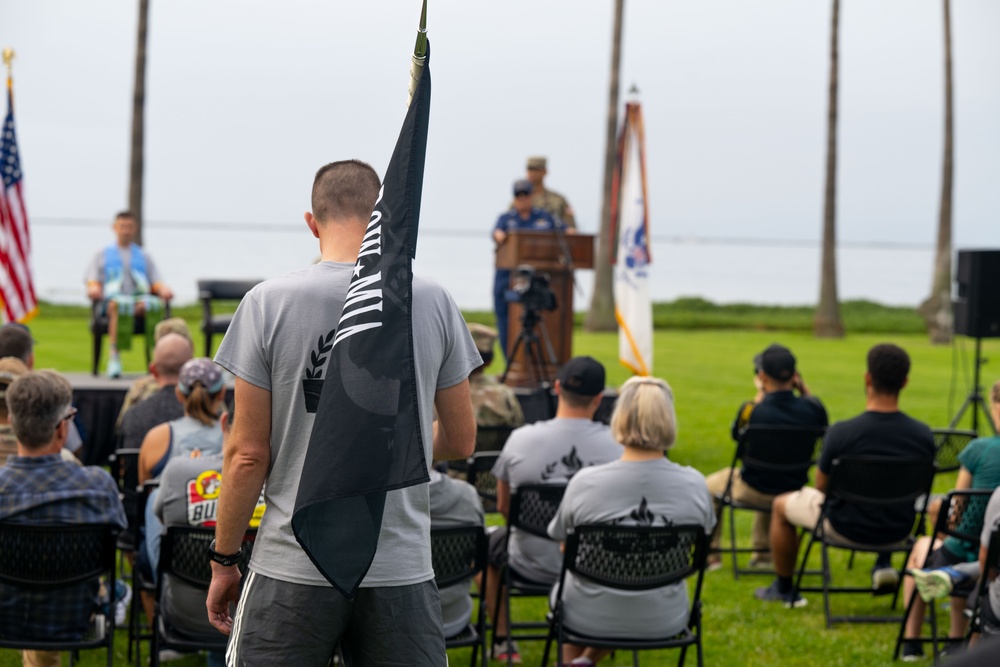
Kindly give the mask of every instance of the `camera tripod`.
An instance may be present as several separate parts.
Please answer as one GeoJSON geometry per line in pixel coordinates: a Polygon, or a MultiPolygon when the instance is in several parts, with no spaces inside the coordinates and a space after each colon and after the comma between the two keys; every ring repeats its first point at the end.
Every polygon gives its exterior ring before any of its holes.
{"type": "Polygon", "coordinates": [[[522,314],[520,319],[522,327],[508,357],[507,365],[500,379],[501,384],[505,382],[511,368],[511,364],[521,346],[524,346],[525,365],[529,367],[536,387],[545,383],[550,383],[552,379],[548,374],[548,367],[556,365],[556,356],[550,339],[544,326],[538,326],[542,321],[541,313],[537,310],[526,308],[522,314]],[[540,337],[536,332],[539,328],[541,332],[540,337]]]}
{"type": "Polygon", "coordinates": [[[986,363],[981,354],[981,344],[982,338],[976,337],[974,376],[973,386],[955,417],[951,421],[949,428],[954,428],[962,419],[966,411],[972,409],[972,430],[978,432],[978,415],[981,410],[990,429],[996,434],[996,428],[991,417],[990,411],[986,404],[980,383],[981,375],[981,367],[986,363]]]}

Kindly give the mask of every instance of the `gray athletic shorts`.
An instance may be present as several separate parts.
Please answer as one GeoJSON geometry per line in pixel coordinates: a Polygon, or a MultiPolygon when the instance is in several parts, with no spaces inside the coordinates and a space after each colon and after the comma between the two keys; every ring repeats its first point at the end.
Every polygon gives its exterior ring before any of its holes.
{"type": "Polygon", "coordinates": [[[282,665],[327,667],[339,644],[347,667],[414,665],[439,667],[447,664],[439,595],[434,580],[409,586],[360,589],[352,602],[332,588],[282,582],[250,571],[245,581],[226,654],[226,667],[248,667],[282,665]]]}

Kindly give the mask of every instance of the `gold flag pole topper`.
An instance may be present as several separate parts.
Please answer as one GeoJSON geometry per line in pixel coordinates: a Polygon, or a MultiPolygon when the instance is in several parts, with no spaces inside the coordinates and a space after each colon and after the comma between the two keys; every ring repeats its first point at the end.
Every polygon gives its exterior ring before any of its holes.
{"type": "Polygon", "coordinates": [[[407,108],[411,104],[416,88],[421,76],[426,58],[427,44],[426,16],[427,10],[427,0],[423,0],[422,9],[417,35],[414,52],[411,58],[410,77],[408,89],[408,95],[407,108]]]}
{"type": "Polygon", "coordinates": [[[6,66],[8,87],[10,87],[12,79],[12,63],[15,56],[15,52],[13,48],[5,47],[2,52],[4,65],[6,66]]]}

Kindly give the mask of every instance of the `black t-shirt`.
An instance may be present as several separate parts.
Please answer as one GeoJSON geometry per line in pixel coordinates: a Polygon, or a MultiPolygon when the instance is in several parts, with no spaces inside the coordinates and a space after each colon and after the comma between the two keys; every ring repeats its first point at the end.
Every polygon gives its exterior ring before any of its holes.
{"type": "MultiPolygon", "coordinates": [[[[748,424],[763,425],[826,426],[828,422],[826,410],[818,399],[812,396],[799,397],[790,390],[768,393],[759,404],[744,403],[740,408],[733,426],[733,438],[737,439],[748,424]],[[752,411],[747,415],[748,405],[752,411]]],[[[742,481],[762,493],[776,494],[800,488],[807,483],[807,473],[797,474],[758,470],[750,466],[744,466],[741,472],[742,481]]]]}
{"type": "MultiPolygon", "coordinates": [[[[848,420],[834,424],[827,432],[819,462],[819,469],[829,476],[834,459],[844,455],[859,456],[895,456],[901,458],[927,457],[931,461],[934,456],[934,440],[929,427],[901,412],[884,413],[868,411],[848,420]]],[[[914,506],[912,502],[894,506],[864,506],[831,499],[830,520],[834,528],[845,537],[863,543],[885,543],[902,539],[911,532],[915,518],[914,506]]]]}

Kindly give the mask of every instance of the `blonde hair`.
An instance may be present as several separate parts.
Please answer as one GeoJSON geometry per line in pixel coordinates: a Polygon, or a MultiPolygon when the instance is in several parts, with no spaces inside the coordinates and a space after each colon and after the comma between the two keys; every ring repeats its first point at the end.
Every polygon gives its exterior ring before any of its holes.
{"type": "Polygon", "coordinates": [[[225,391],[225,386],[213,395],[199,382],[195,383],[190,392],[184,398],[185,413],[205,425],[211,425],[217,423],[219,416],[218,409],[215,403],[220,394],[225,391]]]}
{"type": "Polygon", "coordinates": [[[610,424],[613,437],[622,445],[636,449],[668,451],[673,445],[677,434],[677,423],[672,391],[667,383],[659,378],[647,377],[631,377],[620,389],[610,424]]]}

